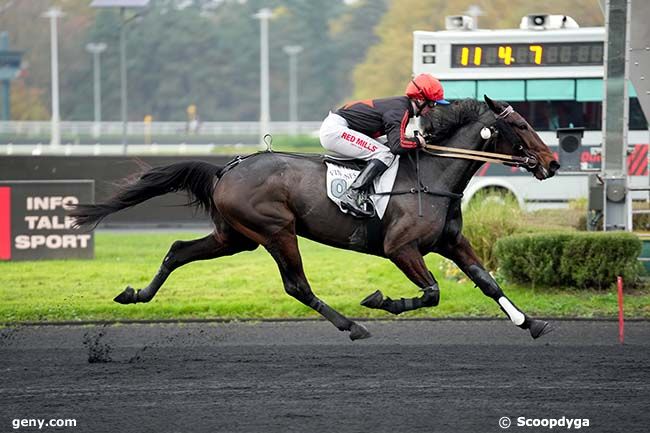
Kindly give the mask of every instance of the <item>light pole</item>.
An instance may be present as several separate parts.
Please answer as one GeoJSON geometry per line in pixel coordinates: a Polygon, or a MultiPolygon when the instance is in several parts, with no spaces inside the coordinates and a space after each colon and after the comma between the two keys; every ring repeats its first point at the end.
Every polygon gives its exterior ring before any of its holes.
{"type": "Polygon", "coordinates": [[[128,143],[127,138],[128,121],[127,84],[126,52],[126,8],[122,7],[120,10],[121,25],[120,26],[120,65],[121,99],[122,138],[122,154],[126,156],[128,143]]]}
{"type": "Polygon", "coordinates": [[[101,118],[101,79],[100,54],[106,49],[107,45],[104,43],[88,43],[85,49],[93,55],[94,89],[93,96],[94,94],[94,114],[93,135],[94,139],[100,137],[101,118]]]}
{"type": "Polygon", "coordinates": [[[297,131],[298,111],[297,102],[297,56],[303,49],[303,47],[298,45],[288,45],[283,47],[284,52],[289,56],[289,111],[290,133],[292,135],[296,135],[297,131]]]}
{"type": "Polygon", "coordinates": [[[59,8],[52,7],[42,16],[50,19],[51,49],[51,64],[52,108],[51,131],[51,138],[50,147],[58,147],[60,144],[60,125],[59,102],[59,86],[58,63],[58,36],[57,19],[64,15],[59,8]]]}
{"type": "MultiPolygon", "coordinates": [[[[2,66],[0,68],[0,81],[2,85],[2,114],[0,118],[4,121],[11,121],[11,108],[10,99],[11,81],[19,75],[22,68],[22,51],[9,51],[9,33],[3,30],[0,34],[0,54],[2,66]]],[[[0,8],[0,15],[4,11],[0,8]]]]}
{"type": "Polygon", "coordinates": [[[269,51],[268,28],[268,21],[273,16],[273,12],[267,8],[262,8],[253,16],[260,20],[260,71],[261,75],[260,82],[260,141],[260,146],[264,148],[264,135],[269,132],[270,115],[269,100],[269,51]]]}
{"type": "Polygon", "coordinates": [[[479,5],[474,5],[474,4],[469,6],[467,10],[463,13],[465,13],[473,19],[472,24],[472,29],[476,30],[477,28],[478,30],[478,17],[484,15],[483,11],[479,5]]]}
{"type": "Polygon", "coordinates": [[[96,8],[119,8],[121,21],[120,30],[120,66],[121,96],[122,143],[122,153],[126,155],[128,146],[127,139],[128,116],[127,93],[127,79],[126,56],[126,26],[130,21],[139,16],[137,13],[131,17],[127,19],[126,15],[127,9],[145,9],[151,0],[93,0],[90,6],[96,8]]]}

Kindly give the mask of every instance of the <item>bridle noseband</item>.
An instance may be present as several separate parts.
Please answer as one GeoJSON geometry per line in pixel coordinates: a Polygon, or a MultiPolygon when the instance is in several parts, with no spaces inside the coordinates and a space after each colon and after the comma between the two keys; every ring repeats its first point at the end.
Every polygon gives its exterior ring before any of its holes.
{"type": "Polygon", "coordinates": [[[509,104],[499,115],[496,115],[494,124],[498,133],[501,133],[512,146],[514,151],[518,151],[524,154],[526,157],[515,157],[519,159],[517,166],[522,166],[530,170],[534,169],[539,163],[536,157],[531,153],[528,150],[524,145],[522,139],[514,132],[513,128],[505,119],[515,111],[509,104]]]}
{"type": "Polygon", "coordinates": [[[524,147],[523,142],[519,136],[515,133],[511,125],[504,120],[515,111],[509,104],[500,114],[495,114],[493,122],[487,124],[483,124],[485,128],[489,129],[491,135],[487,138],[483,138],[485,141],[483,148],[487,147],[491,143],[501,134],[513,147],[513,151],[518,151],[524,154],[524,157],[499,153],[464,149],[428,144],[424,148],[434,152],[425,152],[433,156],[475,160],[486,162],[498,163],[510,166],[526,168],[528,170],[532,170],[537,167],[539,163],[536,157],[532,154],[524,147]]]}

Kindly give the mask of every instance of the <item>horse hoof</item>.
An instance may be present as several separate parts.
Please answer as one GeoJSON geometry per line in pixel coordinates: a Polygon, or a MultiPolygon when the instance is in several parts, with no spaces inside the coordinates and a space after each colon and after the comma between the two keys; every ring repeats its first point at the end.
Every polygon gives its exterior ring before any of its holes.
{"type": "Polygon", "coordinates": [[[136,303],[136,300],[135,291],[132,287],[128,286],[127,287],[124,291],[114,298],[114,301],[121,304],[125,304],[136,303]]]}
{"type": "Polygon", "coordinates": [[[382,292],[378,290],[364,298],[360,303],[364,307],[376,309],[380,308],[384,298],[382,292]]]}
{"type": "Polygon", "coordinates": [[[434,307],[439,305],[440,299],[440,289],[437,287],[430,289],[426,289],[423,293],[423,306],[430,307],[434,307]]]}
{"type": "Polygon", "coordinates": [[[552,331],[553,329],[548,322],[541,320],[532,319],[529,328],[530,333],[533,339],[536,339],[552,331]]]}
{"type": "Polygon", "coordinates": [[[365,326],[355,323],[354,322],[350,328],[350,332],[349,336],[351,340],[355,340],[364,339],[371,337],[370,333],[365,326]]]}

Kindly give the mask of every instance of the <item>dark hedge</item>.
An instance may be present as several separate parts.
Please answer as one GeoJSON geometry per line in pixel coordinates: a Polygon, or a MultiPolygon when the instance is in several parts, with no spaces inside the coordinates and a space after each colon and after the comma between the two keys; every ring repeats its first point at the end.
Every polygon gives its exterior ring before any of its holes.
{"type": "Polygon", "coordinates": [[[614,233],[555,232],[551,233],[514,235],[498,240],[495,246],[495,253],[501,274],[509,281],[520,283],[529,283],[536,286],[594,288],[606,288],[616,282],[617,276],[622,275],[628,284],[635,284],[642,271],[638,259],[642,245],[641,241],[635,234],[618,232],[614,233]]]}

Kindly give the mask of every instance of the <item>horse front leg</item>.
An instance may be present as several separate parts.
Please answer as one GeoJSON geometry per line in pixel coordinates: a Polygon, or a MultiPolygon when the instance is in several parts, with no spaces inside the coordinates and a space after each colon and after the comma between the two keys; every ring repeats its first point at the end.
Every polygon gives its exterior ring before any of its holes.
{"type": "Polygon", "coordinates": [[[450,245],[446,245],[439,250],[440,254],[450,259],[468,276],[485,295],[493,299],[500,307],[514,324],[523,329],[528,329],[532,337],[536,339],[552,330],[548,322],[531,318],[521,311],[504,293],[498,284],[481,263],[468,240],[461,233],[456,243],[450,245]]]}
{"type": "Polygon", "coordinates": [[[394,300],[389,297],[384,297],[380,289],[365,298],[361,301],[361,305],[370,308],[385,310],[396,315],[406,311],[414,310],[425,307],[437,306],[439,302],[440,296],[439,286],[433,275],[427,268],[422,255],[414,244],[403,247],[389,256],[391,260],[412,282],[418,286],[423,293],[421,297],[407,298],[402,298],[398,300],[394,300]]]}
{"type": "Polygon", "coordinates": [[[288,294],[320,314],[341,331],[349,331],[349,339],[354,340],[369,338],[371,334],[364,326],[349,319],[328,305],[314,294],[305,275],[295,233],[291,227],[275,234],[267,243],[265,247],[277,263],[282,279],[285,290],[288,294]]]}

